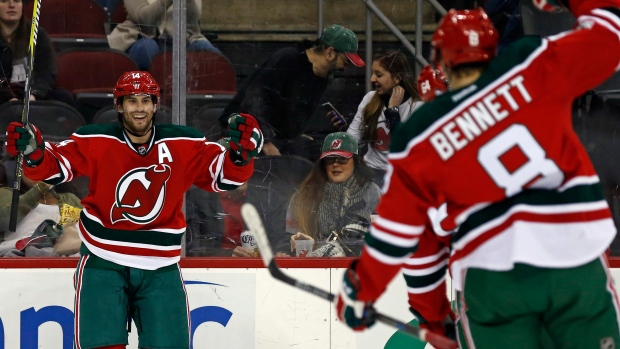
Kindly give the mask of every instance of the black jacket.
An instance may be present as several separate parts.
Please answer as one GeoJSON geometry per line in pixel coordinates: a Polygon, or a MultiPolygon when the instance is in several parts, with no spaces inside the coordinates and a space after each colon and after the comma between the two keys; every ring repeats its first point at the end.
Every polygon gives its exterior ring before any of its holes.
{"type": "Polygon", "coordinates": [[[228,116],[232,113],[244,112],[254,115],[258,120],[266,142],[273,138],[280,139],[290,139],[300,135],[303,131],[308,121],[318,106],[321,98],[328,84],[328,79],[316,76],[313,71],[313,66],[304,51],[311,46],[311,41],[304,41],[293,47],[284,48],[275,52],[272,57],[250,76],[249,76],[233,99],[225,109],[219,119],[223,130],[226,129],[228,116]]]}

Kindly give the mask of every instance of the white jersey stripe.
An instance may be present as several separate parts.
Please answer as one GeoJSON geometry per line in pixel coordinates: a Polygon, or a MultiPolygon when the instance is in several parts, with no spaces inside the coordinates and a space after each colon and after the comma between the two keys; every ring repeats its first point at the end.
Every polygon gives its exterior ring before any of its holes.
{"type": "Polygon", "coordinates": [[[599,183],[600,181],[599,177],[597,175],[594,175],[590,176],[580,176],[572,178],[560,187],[558,189],[559,192],[562,192],[568,189],[581,185],[589,185],[599,183]]]}
{"type": "Polygon", "coordinates": [[[433,255],[424,257],[416,258],[415,255],[404,263],[407,265],[412,265],[410,266],[418,265],[422,265],[430,263],[438,260],[445,254],[449,253],[449,249],[450,248],[446,247],[442,249],[437,253],[433,255]]]}
{"type": "Polygon", "coordinates": [[[374,221],[373,225],[377,227],[383,227],[383,230],[393,231],[404,235],[415,236],[422,234],[424,230],[424,226],[417,226],[409,225],[389,220],[380,216],[374,221]]]}
{"type": "Polygon", "coordinates": [[[412,248],[417,245],[419,239],[417,238],[409,239],[395,236],[381,230],[375,226],[371,226],[370,233],[376,239],[391,245],[400,247],[405,248],[412,248]]]}
{"type": "Polygon", "coordinates": [[[413,276],[425,276],[431,274],[444,267],[448,265],[448,261],[449,260],[445,259],[439,263],[424,269],[414,269],[402,268],[402,273],[406,275],[413,276]]]}

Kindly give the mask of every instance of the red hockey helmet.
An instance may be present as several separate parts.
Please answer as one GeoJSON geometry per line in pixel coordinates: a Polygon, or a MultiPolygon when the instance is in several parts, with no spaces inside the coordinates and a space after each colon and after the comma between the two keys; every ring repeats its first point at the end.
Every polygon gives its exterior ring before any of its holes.
{"type": "Polygon", "coordinates": [[[430,65],[426,65],[422,70],[418,78],[417,82],[418,86],[418,90],[421,95],[422,99],[426,102],[433,100],[436,96],[448,90],[447,89],[446,79],[441,68],[433,69],[430,65]]]}
{"type": "Polygon", "coordinates": [[[152,76],[147,71],[131,71],[123,74],[119,79],[113,91],[115,108],[117,108],[119,98],[128,95],[149,95],[155,97],[155,103],[158,107],[160,100],[160,87],[152,76]]]}
{"type": "Polygon", "coordinates": [[[497,30],[482,8],[471,10],[456,10],[452,9],[446,14],[432,38],[431,43],[434,49],[434,57],[435,65],[439,66],[438,61],[440,57],[446,67],[453,67],[461,64],[468,63],[489,62],[495,57],[497,49],[499,37],[497,30]]]}

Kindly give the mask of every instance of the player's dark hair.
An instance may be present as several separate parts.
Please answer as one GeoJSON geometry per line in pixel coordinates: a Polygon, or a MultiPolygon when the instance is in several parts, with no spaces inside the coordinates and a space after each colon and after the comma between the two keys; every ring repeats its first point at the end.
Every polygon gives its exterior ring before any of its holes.
{"type": "Polygon", "coordinates": [[[327,48],[331,47],[331,46],[319,39],[317,39],[313,41],[308,40],[304,40],[304,44],[301,46],[305,48],[303,49],[311,49],[316,53],[320,53],[324,52],[327,48]]]}

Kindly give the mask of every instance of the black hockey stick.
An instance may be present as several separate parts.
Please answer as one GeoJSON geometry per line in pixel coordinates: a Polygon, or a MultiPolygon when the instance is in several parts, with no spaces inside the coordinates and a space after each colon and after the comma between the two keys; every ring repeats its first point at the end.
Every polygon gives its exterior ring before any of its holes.
{"type": "MultiPolygon", "coordinates": [[[[32,73],[34,62],[34,56],[38,30],[41,2],[41,0],[34,0],[31,29],[28,50],[28,65],[26,71],[26,76],[24,94],[24,107],[22,113],[22,123],[25,127],[29,123],[28,119],[30,99],[29,101],[32,82],[32,73]]],[[[23,173],[22,164],[24,156],[23,152],[19,152],[16,162],[15,177],[15,181],[13,187],[11,206],[9,225],[9,232],[16,232],[17,216],[21,184],[21,178],[23,173]]]]}
{"type": "MultiPolygon", "coordinates": [[[[244,203],[241,209],[242,216],[246,225],[254,235],[261,256],[265,265],[273,277],[288,284],[332,302],[336,299],[335,295],[331,293],[314,286],[307,284],[285,274],[279,267],[276,262],[262,221],[255,207],[252,204],[244,203]]],[[[417,339],[428,342],[438,349],[457,349],[459,344],[448,338],[421,328],[410,325],[380,313],[371,308],[369,315],[376,320],[382,322],[408,334],[417,339]]]]}

